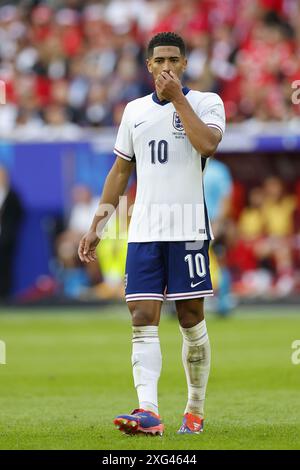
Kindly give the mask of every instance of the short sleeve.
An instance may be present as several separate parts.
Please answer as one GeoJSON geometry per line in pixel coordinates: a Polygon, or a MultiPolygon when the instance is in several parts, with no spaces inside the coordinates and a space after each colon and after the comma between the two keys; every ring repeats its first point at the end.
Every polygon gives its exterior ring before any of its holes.
{"type": "Polygon", "coordinates": [[[224,134],[225,130],[225,113],[223,101],[221,99],[217,94],[213,93],[209,93],[208,97],[199,103],[197,113],[200,118],[207,126],[219,129],[222,135],[224,134]]]}
{"type": "Polygon", "coordinates": [[[132,134],[128,120],[128,104],[125,108],[120,125],[118,131],[117,137],[114,149],[114,153],[118,156],[128,161],[133,161],[134,155],[132,138],[132,134]]]}

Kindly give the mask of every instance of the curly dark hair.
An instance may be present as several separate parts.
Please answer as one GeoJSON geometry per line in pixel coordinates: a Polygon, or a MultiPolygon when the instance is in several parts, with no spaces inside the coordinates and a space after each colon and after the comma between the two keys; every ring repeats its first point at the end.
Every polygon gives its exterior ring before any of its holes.
{"type": "Polygon", "coordinates": [[[154,36],[150,41],[147,48],[147,54],[148,58],[152,57],[154,48],[158,46],[175,46],[179,48],[182,56],[185,56],[186,52],[185,44],[183,40],[180,36],[173,32],[161,32],[154,36]]]}

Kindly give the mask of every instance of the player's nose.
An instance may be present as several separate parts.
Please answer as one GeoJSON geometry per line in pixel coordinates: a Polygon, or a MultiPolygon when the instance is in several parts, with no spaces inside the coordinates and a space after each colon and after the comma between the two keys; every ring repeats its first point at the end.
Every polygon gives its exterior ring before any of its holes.
{"type": "Polygon", "coordinates": [[[171,65],[171,64],[167,59],[164,64],[163,71],[168,73],[172,70],[171,65]]]}

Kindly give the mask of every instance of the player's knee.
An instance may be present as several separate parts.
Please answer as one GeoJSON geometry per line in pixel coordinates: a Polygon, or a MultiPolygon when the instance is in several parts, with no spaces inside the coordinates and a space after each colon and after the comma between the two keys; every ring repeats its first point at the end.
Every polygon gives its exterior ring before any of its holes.
{"type": "Polygon", "coordinates": [[[204,319],[203,304],[203,299],[195,299],[198,301],[180,301],[176,302],[176,306],[178,318],[180,324],[182,328],[190,328],[194,326],[200,322],[204,319]]]}
{"type": "Polygon", "coordinates": [[[204,317],[203,312],[196,309],[182,309],[177,311],[178,315],[178,319],[180,324],[182,328],[191,328],[196,325],[204,319],[204,317]]]}
{"type": "Polygon", "coordinates": [[[156,324],[156,317],[155,312],[154,312],[136,304],[134,304],[129,307],[132,317],[132,324],[135,326],[145,326],[152,325],[156,324]]]}
{"type": "Polygon", "coordinates": [[[202,321],[203,318],[199,318],[198,316],[189,314],[182,317],[179,316],[179,322],[181,327],[184,328],[191,328],[193,327],[202,321]]]}

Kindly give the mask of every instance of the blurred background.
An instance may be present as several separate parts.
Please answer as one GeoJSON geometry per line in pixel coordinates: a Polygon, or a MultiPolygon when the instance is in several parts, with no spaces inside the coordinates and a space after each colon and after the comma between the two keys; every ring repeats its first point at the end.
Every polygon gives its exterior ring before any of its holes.
{"type": "MultiPolygon", "coordinates": [[[[205,177],[206,198],[216,238],[210,250],[214,287],[217,295],[208,306],[224,316],[239,304],[274,303],[299,303],[300,289],[300,111],[295,85],[300,78],[300,6],[297,0],[187,0],[33,1],[25,0],[17,2],[0,1],[0,79],[6,83],[6,104],[0,106],[0,302],[6,305],[94,304],[123,301],[123,281],[127,240],[105,240],[98,248],[98,262],[82,267],[77,256],[78,241],[89,226],[101,193],[105,178],[115,159],[112,149],[124,107],[127,102],[153,91],[151,77],[146,70],[144,49],[149,39],[159,31],[176,31],[187,43],[188,64],[183,83],[195,90],[217,92],[223,99],[227,117],[227,130],[215,159],[210,161],[205,177]]],[[[136,180],[133,176],[127,193],[130,202],[134,201],[136,180]]]]}

